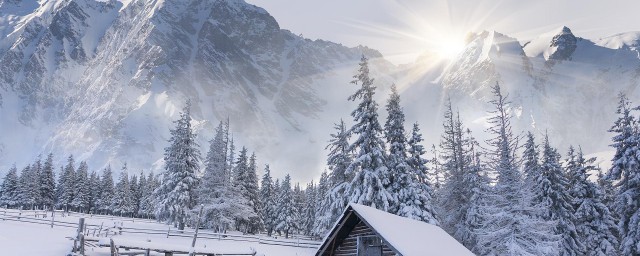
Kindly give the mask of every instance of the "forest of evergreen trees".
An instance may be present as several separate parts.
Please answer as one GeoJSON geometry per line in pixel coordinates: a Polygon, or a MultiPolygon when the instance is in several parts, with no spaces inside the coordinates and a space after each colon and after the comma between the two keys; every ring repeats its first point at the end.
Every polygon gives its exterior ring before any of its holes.
{"type": "Polygon", "coordinates": [[[318,183],[312,181],[304,186],[293,184],[289,174],[279,180],[272,177],[269,165],[258,167],[256,154],[243,147],[236,151],[228,121],[219,124],[203,158],[191,126],[190,103],[186,105],[175,124],[164,156],[165,170],[161,175],[129,175],[125,163],[115,183],[110,166],[99,172],[91,171],[84,161],[77,165],[71,155],[59,169],[56,181],[52,154],[25,167],[18,173],[16,166],[10,169],[0,186],[0,205],[15,208],[58,209],[107,214],[154,218],[174,225],[181,229],[193,223],[202,206],[204,227],[220,232],[235,231],[288,235],[301,234],[321,238],[329,231],[348,204],[352,202],[374,207],[398,215],[438,225],[477,255],[640,255],[640,122],[636,115],[637,111],[623,94],[619,96],[618,118],[609,131],[613,137],[612,147],[616,151],[610,170],[601,170],[594,165],[595,159],[585,157],[580,147],[569,147],[563,157],[546,135],[512,130],[510,103],[497,84],[493,86],[488,133],[492,138],[482,143],[477,141],[450,102],[445,107],[443,127],[440,144],[433,147],[431,159],[427,160],[419,125],[414,122],[408,131],[398,91],[394,84],[385,106],[387,116],[383,125],[379,122],[374,81],[369,75],[368,60],[363,57],[353,83],[358,89],[347,99],[358,104],[351,114],[353,124],[339,120],[328,144],[327,171],[323,172],[318,183]]]}

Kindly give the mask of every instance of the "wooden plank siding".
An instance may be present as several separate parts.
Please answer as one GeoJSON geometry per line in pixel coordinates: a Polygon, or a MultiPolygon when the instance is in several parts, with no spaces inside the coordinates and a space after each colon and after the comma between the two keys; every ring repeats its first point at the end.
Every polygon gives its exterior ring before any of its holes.
{"type": "MultiPolygon", "coordinates": [[[[348,235],[337,247],[335,251],[330,255],[337,256],[357,256],[357,236],[378,236],[370,227],[360,220],[358,222],[348,235]]],[[[382,244],[383,256],[394,256],[397,254],[389,248],[383,240],[382,244]]]]}

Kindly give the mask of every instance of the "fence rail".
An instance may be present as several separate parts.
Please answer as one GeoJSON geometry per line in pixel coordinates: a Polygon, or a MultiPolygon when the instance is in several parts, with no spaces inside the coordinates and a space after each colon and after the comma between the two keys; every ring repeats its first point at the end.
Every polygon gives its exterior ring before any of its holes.
{"type": "MultiPolygon", "coordinates": [[[[9,221],[35,224],[48,225],[52,227],[77,228],[79,224],[72,222],[68,222],[55,219],[54,215],[59,216],[65,214],[70,214],[74,216],[95,219],[113,220],[115,222],[120,222],[120,225],[111,225],[107,226],[92,224],[84,224],[84,233],[96,237],[101,237],[114,236],[126,234],[134,234],[151,235],[169,237],[182,237],[189,238],[193,237],[195,231],[191,230],[183,230],[181,231],[169,228],[165,229],[160,229],[133,227],[125,227],[121,217],[102,215],[95,215],[71,212],[70,213],[59,210],[53,212],[40,210],[22,210],[4,209],[0,208],[0,221],[9,221]]],[[[316,248],[320,246],[321,242],[308,239],[304,237],[295,237],[292,239],[278,239],[255,235],[245,235],[225,233],[218,233],[205,230],[200,230],[198,234],[198,239],[225,241],[234,241],[251,242],[270,245],[288,246],[302,248],[316,248]]],[[[126,218],[127,221],[145,223],[158,223],[155,221],[140,219],[126,218]]]]}

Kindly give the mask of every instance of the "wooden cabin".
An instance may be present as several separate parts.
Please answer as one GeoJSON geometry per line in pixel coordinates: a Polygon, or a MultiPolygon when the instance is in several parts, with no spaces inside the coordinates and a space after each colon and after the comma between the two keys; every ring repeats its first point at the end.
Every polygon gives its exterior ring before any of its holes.
{"type": "Polygon", "coordinates": [[[347,207],[339,220],[324,240],[315,255],[320,256],[410,256],[448,255],[464,256],[473,254],[438,226],[415,220],[398,216],[370,207],[352,203],[347,207]]]}

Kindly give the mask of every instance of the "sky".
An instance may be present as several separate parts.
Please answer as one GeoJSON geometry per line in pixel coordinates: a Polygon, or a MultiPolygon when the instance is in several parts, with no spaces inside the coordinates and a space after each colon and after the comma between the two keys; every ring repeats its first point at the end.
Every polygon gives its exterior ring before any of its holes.
{"type": "Polygon", "coordinates": [[[323,39],[350,46],[365,45],[381,51],[387,59],[397,64],[408,63],[428,51],[443,52],[454,51],[462,47],[467,33],[485,30],[493,30],[516,38],[523,43],[534,38],[538,35],[565,26],[570,27],[576,36],[591,39],[595,39],[625,32],[640,30],[640,26],[637,22],[637,11],[640,7],[640,0],[582,0],[578,1],[560,0],[541,0],[531,1],[509,0],[324,0],[245,0],[248,2],[266,9],[279,23],[282,28],[311,39],[323,39]]]}

